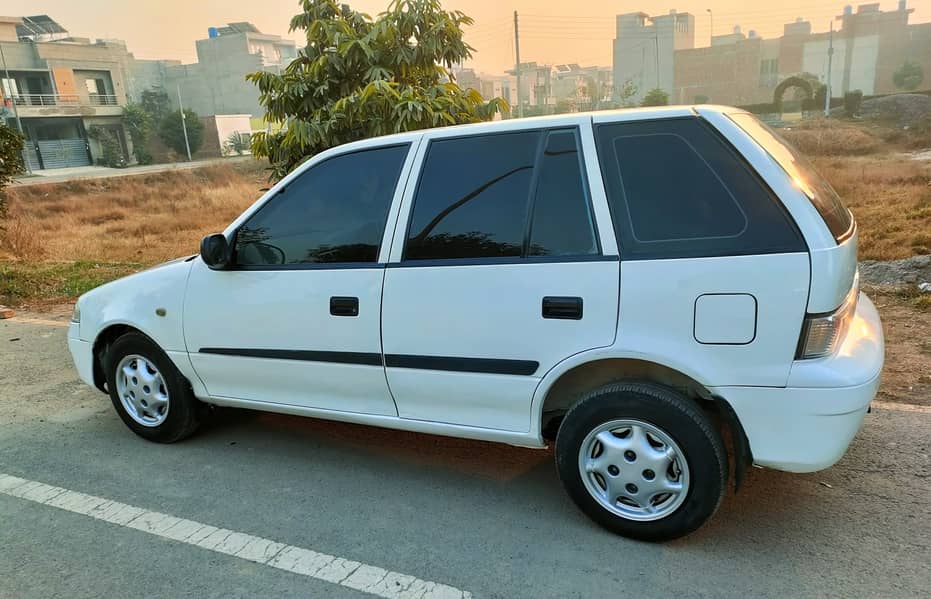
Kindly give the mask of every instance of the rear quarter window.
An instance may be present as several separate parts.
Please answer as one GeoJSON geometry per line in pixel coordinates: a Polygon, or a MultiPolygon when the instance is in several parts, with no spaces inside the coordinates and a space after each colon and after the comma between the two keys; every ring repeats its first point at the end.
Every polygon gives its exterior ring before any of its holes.
{"type": "Polygon", "coordinates": [[[654,259],[797,252],[807,250],[802,237],[776,197],[728,143],[701,118],[689,118],[596,125],[599,157],[617,234],[624,259],[654,259]]]}
{"type": "Polygon", "coordinates": [[[834,238],[839,242],[848,237],[853,231],[853,217],[835,190],[816,170],[798,150],[783,138],[751,114],[745,113],[735,113],[727,115],[773,158],[807,196],[818,211],[834,238]]]}

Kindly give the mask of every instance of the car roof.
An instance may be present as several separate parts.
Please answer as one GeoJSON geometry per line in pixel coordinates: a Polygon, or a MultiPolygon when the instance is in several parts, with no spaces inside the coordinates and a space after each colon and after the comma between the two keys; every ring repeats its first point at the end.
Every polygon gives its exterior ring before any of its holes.
{"type": "Polygon", "coordinates": [[[733,113],[741,110],[733,107],[710,105],[673,105],[675,106],[643,107],[561,114],[499,120],[426,129],[370,138],[338,146],[330,149],[344,151],[389,145],[393,143],[407,143],[423,137],[434,139],[482,134],[564,126],[574,126],[586,121],[597,123],[663,119],[699,116],[699,109],[703,112],[724,112],[733,113]]]}

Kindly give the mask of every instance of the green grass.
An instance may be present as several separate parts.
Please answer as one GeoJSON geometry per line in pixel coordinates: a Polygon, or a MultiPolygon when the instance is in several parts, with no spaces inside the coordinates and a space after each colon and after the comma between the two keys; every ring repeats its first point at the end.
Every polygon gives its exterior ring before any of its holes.
{"type": "Polygon", "coordinates": [[[40,302],[69,301],[91,289],[113,280],[140,270],[146,266],[136,263],[103,263],[84,261],[66,263],[50,263],[0,262],[0,304],[17,306],[25,302],[40,302]]]}

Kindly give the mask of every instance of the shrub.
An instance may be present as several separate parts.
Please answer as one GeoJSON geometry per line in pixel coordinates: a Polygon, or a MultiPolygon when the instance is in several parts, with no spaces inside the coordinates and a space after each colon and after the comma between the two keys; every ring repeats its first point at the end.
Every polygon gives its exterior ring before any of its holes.
{"type": "Polygon", "coordinates": [[[845,114],[849,117],[854,117],[860,114],[861,104],[862,106],[863,94],[860,89],[847,92],[844,96],[844,108],[845,114]]]}
{"type": "Polygon", "coordinates": [[[910,91],[917,90],[923,81],[924,76],[922,67],[918,64],[906,60],[905,63],[897,70],[893,73],[893,83],[899,89],[910,91]]]}
{"type": "Polygon", "coordinates": [[[187,156],[187,149],[185,143],[184,126],[187,130],[187,138],[191,154],[195,154],[200,148],[203,142],[205,128],[203,123],[194,111],[185,109],[183,118],[181,112],[177,110],[166,115],[160,124],[158,134],[164,143],[180,155],[187,156]]]}
{"type": "Polygon", "coordinates": [[[234,153],[241,156],[251,148],[248,139],[248,135],[238,132],[234,132],[228,137],[226,142],[224,145],[227,152],[231,154],[234,153]]]}
{"type": "Polygon", "coordinates": [[[121,146],[114,131],[98,126],[91,126],[88,130],[88,137],[95,140],[100,144],[101,150],[101,156],[97,161],[98,165],[106,166],[111,168],[126,167],[126,159],[123,155],[121,146]]]}
{"type": "Polygon", "coordinates": [[[655,88],[648,91],[641,102],[641,106],[664,106],[669,104],[669,94],[661,88],[655,88]]]}

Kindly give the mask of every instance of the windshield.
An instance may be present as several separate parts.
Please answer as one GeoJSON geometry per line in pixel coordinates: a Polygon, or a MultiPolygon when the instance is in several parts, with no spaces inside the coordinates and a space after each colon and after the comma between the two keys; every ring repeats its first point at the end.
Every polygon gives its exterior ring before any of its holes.
{"type": "Polygon", "coordinates": [[[853,217],[831,185],[821,176],[801,153],[770,128],[748,112],[727,115],[760,145],[785,171],[799,188],[807,195],[822,217],[825,223],[835,238],[839,242],[850,234],[853,226],[853,217]]]}

